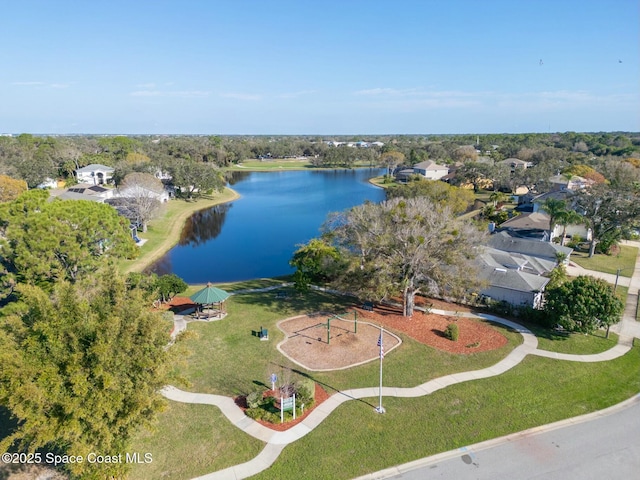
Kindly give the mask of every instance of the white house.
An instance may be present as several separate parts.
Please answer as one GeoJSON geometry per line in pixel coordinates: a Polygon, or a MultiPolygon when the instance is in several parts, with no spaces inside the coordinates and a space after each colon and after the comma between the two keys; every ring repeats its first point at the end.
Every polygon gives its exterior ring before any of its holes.
{"type": "Polygon", "coordinates": [[[91,164],[76,170],[76,175],[78,182],[82,183],[83,182],[89,183],[95,185],[99,185],[107,183],[113,178],[114,168],[99,164],[91,164]]]}
{"type": "Polygon", "coordinates": [[[433,161],[427,160],[414,165],[413,170],[414,174],[420,175],[428,179],[434,180],[438,180],[445,176],[449,174],[449,167],[437,164],[433,161]]]}
{"type": "Polygon", "coordinates": [[[568,177],[564,175],[557,175],[550,178],[549,177],[549,181],[552,185],[552,191],[576,191],[584,188],[593,184],[593,181],[584,178],[576,175],[568,177]]]}

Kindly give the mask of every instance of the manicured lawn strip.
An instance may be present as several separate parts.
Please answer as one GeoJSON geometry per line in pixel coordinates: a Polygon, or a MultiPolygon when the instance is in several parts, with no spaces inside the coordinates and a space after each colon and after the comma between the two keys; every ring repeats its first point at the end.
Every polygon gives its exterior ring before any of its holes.
{"type": "Polygon", "coordinates": [[[563,333],[554,331],[530,324],[526,324],[526,327],[532,331],[538,339],[538,349],[561,353],[583,355],[600,353],[609,349],[615,346],[618,340],[618,335],[612,332],[609,333],[609,337],[607,340],[605,331],[598,331],[593,334],[588,335],[577,333],[563,333]]]}
{"type": "MultiPolygon", "coordinates": [[[[276,350],[275,345],[284,339],[284,334],[275,326],[278,321],[292,316],[320,311],[341,312],[351,305],[352,299],[319,292],[310,292],[304,295],[293,295],[285,299],[277,299],[274,292],[233,295],[226,301],[228,315],[223,321],[206,323],[194,322],[189,324],[189,330],[197,333],[197,337],[186,341],[185,346],[191,353],[182,366],[178,367],[178,374],[192,383],[187,390],[205,393],[213,393],[232,396],[249,393],[267,382],[271,373],[280,373],[284,367],[293,368],[298,375],[311,378],[321,383],[330,394],[337,390],[377,385],[379,363],[373,362],[346,370],[331,372],[309,372],[287,359],[276,350]],[[268,329],[270,341],[264,342],[251,335],[261,327],[268,329]]],[[[482,368],[496,363],[521,342],[521,336],[504,328],[496,326],[510,340],[506,346],[494,351],[468,355],[457,355],[444,353],[419,343],[404,335],[400,335],[404,343],[401,347],[388,354],[385,359],[385,382],[389,385],[411,387],[433,378],[451,373],[482,368]]],[[[326,317],[318,317],[318,323],[326,321],[326,317]]]]}
{"type": "Polygon", "coordinates": [[[638,248],[633,246],[621,245],[619,255],[613,255],[596,254],[592,258],[588,258],[588,254],[580,252],[573,252],[570,260],[586,269],[598,271],[616,275],[618,269],[622,269],[619,276],[632,277],[638,253],[638,248]]]}
{"type": "Polygon", "coordinates": [[[179,199],[170,201],[164,205],[164,211],[161,217],[150,222],[147,233],[139,233],[139,237],[148,240],[140,248],[140,254],[135,260],[125,260],[118,262],[119,269],[123,272],[141,271],[146,267],[158,259],[178,243],[185,222],[194,212],[208,208],[218,204],[225,203],[238,198],[237,193],[230,189],[226,188],[223,192],[214,194],[211,198],[201,198],[192,202],[188,202],[179,199]]]}
{"type": "Polygon", "coordinates": [[[272,467],[252,478],[259,480],[276,479],[347,479],[441,452],[605,408],[629,398],[640,391],[640,349],[636,346],[631,352],[614,361],[598,363],[566,362],[530,356],[513,369],[500,376],[451,386],[428,396],[412,399],[386,398],[382,401],[388,413],[380,416],[372,411],[377,399],[347,402],[330,415],[319,427],[299,441],[287,447],[272,467]]]}
{"type": "Polygon", "coordinates": [[[128,478],[143,480],[171,479],[182,480],[198,476],[245,462],[256,456],[264,447],[264,443],[244,433],[230,423],[216,407],[206,405],[184,404],[170,401],[168,409],[160,415],[154,432],[141,432],[134,440],[131,451],[153,454],[153,463],[134,465],[128,478]]]}

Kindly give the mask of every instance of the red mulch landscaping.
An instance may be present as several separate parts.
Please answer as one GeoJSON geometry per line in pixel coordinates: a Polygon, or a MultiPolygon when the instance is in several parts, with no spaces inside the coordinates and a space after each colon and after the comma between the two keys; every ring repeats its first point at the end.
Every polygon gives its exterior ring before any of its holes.
{"type": "Polygon", "coordinates": [[[182,311],[192,308],[197,307],[190,298],[186,297],[179,296],[175,296],[167,303],[161,305],[160,309],[168,309],[172,311],[177,314],[182,311]]]}
{"type": "MultiPolygon", "coordinates": [[[[497,349],[505,345],[508,340],[500,332],[485,322],[479,320],[461,317],[430,314],[415,311],[412,318],[403,318],[401,308],[382,305],[376,305],[373,312],[358,308],[359,316],[373,323],[381,324],[389,329],[399,331],[422,343],[446,352],[458,354],[469,354],[497,349]],[[459,328],[459,336],[457,341],[451,341],[444,336],[447,325],[452,322],[457,323],[459,328]]],[[[470,308],[433,300],[427,300],[435,308],[450,311],[469,312],[470,308]]],[[[420,300],[419,304],[425,301],[420,300]]]]}
{"type": "MultiPolygon", "coordinates": [[[[314,404],[310,409],[306,409],[303,415],[299,416],[294,420],[283,423],[274,424],[261,420],[255,420],[259,423],[264,426],[276,431],[285,431],[299,423],[307,417],[316,407],[329,398],[329,395],[319,384],[315,383],[314,404]]],[[[244,411],[247,409],[246,398],[244,397],[236,397],[235,400],[236,404],[244,411]]],[[[263,393],[263,397],[272,396],[278,398],[280,393],[272,390],[268,390],[263,393]]]]}

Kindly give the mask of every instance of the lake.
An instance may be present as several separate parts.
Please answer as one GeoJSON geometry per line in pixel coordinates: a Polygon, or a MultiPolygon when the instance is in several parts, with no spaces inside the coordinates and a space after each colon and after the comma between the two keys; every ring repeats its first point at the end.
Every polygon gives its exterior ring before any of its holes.
{"type": "Polygon", "coordinates": [[[160,274],[175,273],[189,283],[226,282],[286,275],[294,272],[288,263],[297,246],[320,234],[320,228],[329,212],[344,210],[369,200],[375,202],[384,200],[384,190],[368,183],[367,179],[384,173],[378,169],[357,169],[353,170],[266,172],[234,172],[228,185],[240,194],[242,198],[230,203],[216,206],[196,213],[185,224],[179,243],[147,270],[160,274]]]}

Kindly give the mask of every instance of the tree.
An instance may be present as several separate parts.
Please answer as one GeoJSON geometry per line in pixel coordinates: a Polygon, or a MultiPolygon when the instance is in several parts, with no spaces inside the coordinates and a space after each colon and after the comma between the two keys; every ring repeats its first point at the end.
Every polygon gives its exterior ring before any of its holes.
{"type": "Polygon", "coordinates": [[[402,164],[405,160],[405,156],[402,152],[390,150],[385,152],[381,154],[380,159],[381,165],[387,168],[387,175],[392,175],[393,171],[395,167],[402,164]]]}
{"type": "Polygon", "coordinates": [[[469,162],[476,162],[478,158],[478,154],[475,147],[471,145],[464,145],[466,146],[461,146],[457,148],[453,151],[453,156],[454,160],[466,163],[469,162]]]}
{"type": "Polygon", "coordinates": [[[544,309],[552,325],[559,324],[566,330],[571,332],[592,333],[598,328],[607,327],[607,334],[609,327],[619,321],[624,309],[624,303],[615,294],[612,287],[604,280],[588,276],[580,276],[571,281],[565,282],[555,287],[548,289],[545,295],[545,304],[544,309]]]}
{"type": "Polygon", "coordinates": [[[325,238],[338,249],[346,264],[342,274],[335,282],[337,286],[370,298],[384,299],[394,295],[401,295],[403,300],[403,315],[409,317],[413,314],[415,295],[421,292],[452,296],[462,296],[472,286],[472,260],[475,256],[475,246],[479,244],[482,234],[468,223],[454,216],[450,208],[437,205],[424,196],[409,199],[397,198],[378,204],[366,203],[343,212],[330,215],[324,226],[325,238]]]}
{"type": "Polygon", "coordinates": [[[557,218],[557,223],[563,226],[561,245],[564,246],[566,242],[566,230],[569,225],[574,225],[583,224],[584,222],[582,215],[571,209],[567,209],[563,212],[561,212],[557,218]]]}
{"type": "Polygon", "coordinates": [[[135,172],[127,175],[118,189],[121,194],[126,206],[136,220],[141,224],[143,233],[147,231],[148,222],[157,216],[161,209],[162,204],[159,198],[164,192],[164,186],[161,181],[151,174],[145,173],[135,172]]]}
{"type": "Polygon", "coordinates": [[[18,196],[27,190],[27,183],[23,180],[15,179],[5,175],[0,175],[0,202],[7,202],[15,200],[18,196]]]}
{"type": "Polygon", "coordinates": [[[166,274],[158,277],[155,283],[155,288],[161,302],[167,302],[174,296],[185,291],[188,287],[188,284],[181,278],[175,274],[166,274]]]}
{"type": "Polygon", "coordinates": [[[604,252],[622,238],[636,221],[640,218],[640,203],[635,191],[625,187],[613,188],[604,184],[599,184],[583,189],[578,193],[576,201],[579,208],[583,213],[585,224],[592,230],[592,238],[589,256],[593,256],[598,243],[602,244],[604,252]]]}
{"type": "Polygon", "coordinates": [[[134,258],[138,252],[129,232],[129,222],[108,205],[82,200],[55,200],[47,203],[48,192],[44,191],[28,191],[0,212],[0,225],[5,225],[4,233],[6,241],[0,261],[21,282],[42,285],[65,279],[74,282],[83,274],[97,270],[108,258],[134,258]]]}
{"type": "Polygon", "coordinates": [[[316,282],[323,283],[335,279],[342,264],[338,250],[321,239],[312,239],[306,244],[300,246],[293,256],[290,262],[291,266],[296,268],[294,275],[295,288],[303,292],[307,290],[312,282],[316,282]]]}
{"type": "Polygon", "coordinates": [[[506,193],[498,191],[493,191],[495,192],[492,192],[489,198],[493,203],[493,206],[496,207],[498,203],[502,203],[506,201],[510,198],[506,193]]]}
{"type": "Polygon", "coordinates": [[[476,193],[482,188],[488,188],[493,186],[493,167],[487,164],[479,163],[467,163],[455,171],[455,181],[457,185],[471,184],[476,193]]]}
{"type": "Polygon", "coordinates": [[[186,160],[177,160],[169,167],[173,180],[174,185],[179,188],[182,192],[186,192],[188,199],[192,198],[214,190],[221,191],[224,187],[224,182],[221,174],[219,170],[211,165],[199,162],[186,160]]]}
{"type": "Polygon", "coordinates": [[[473,203],[475,198],[473,194],[470,190],[453,186],[441,181],[434,181],[421,178],[403,185],[397,184],[389,186],[386,190],[387,199],[402,197],[406,198],[427,197],[433,202],[442,207],[447,206],[451,208],[454,215],[458,215],[464,213],[473,203]]]}
{"type": "MultiPolygon", "coordinates": [[[[127,451],[132,435],[151,422],[164,403],[159,391],[168,381],[175,349],[166,349],[169,339],[168,329],[159,314],[150,312],[139,289],[127,290],[124,282],[114,269],[91,282],[76,285],[62,280],[57,284],[51,296],[38,287],[21,284],[17,289],[19,300],[4,307],[0,312],[0,403],[8,407],[19,422],[18,428],[0,442],[0,450],[5,451],[12,445],[19,451],[33,451],[42,447],[69,455],[82,455],[85,459],[90,452],[106,455],[117,455],[127,451]]],[[[84,478],[121,478],[127,464],[104,464],[83,462],[66,464],[73,475],[84,478]]]]}
{"type": "Polygon", "coordinates": [[[567,214],[567,209],[565,201],[557,199],[552,198],[548,198],[543,202],[542,207],[545,212],[549,215],[549,242],[552,241],[555,228],[559,221],[563,216],[567,214]]]}

